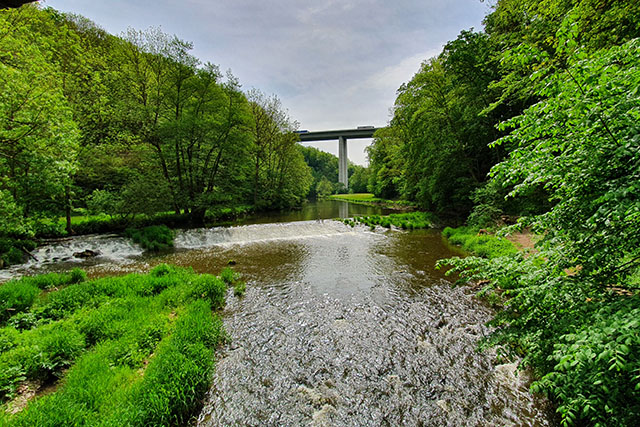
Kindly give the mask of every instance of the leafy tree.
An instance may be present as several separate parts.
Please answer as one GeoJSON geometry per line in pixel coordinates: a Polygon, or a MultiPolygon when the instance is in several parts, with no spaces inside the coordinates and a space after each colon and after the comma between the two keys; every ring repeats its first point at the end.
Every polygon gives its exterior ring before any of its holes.
{"type": "Polygon", "coordinates": [[[365,167],[358,165],[353,164],[349,164],[349,191],[353,193],[366,193],[369,180],[369,169],[365,167]]]}
{"type": "Polygon", "coordinates": [[[268,97],[254,88],[248,94],[253,120],[252,130],[254,143],[253,154],[253,201],[257,207],[284,208],[299,205],[306,196],[312,183],[311,176],[311,171],[304,161],[304,157],[297,144],[298,137],[293,133],[299,124],[291,120],[276,96],[268,97]]]}
{"type": "Polygon", "coordinates": [[[395,126],[376,131],[373,143],[367,147],[367,154],[370,165],[370,173],[368,185],[368,190],[377,196],[387,199],[392,199],[398,197],[402,191],[402,182],[405,163],[405,159],[402,155],[402,149],[404,145],[402,137],[402,128],[395,126]]]}
{"type": "Polygon", "coordinates": [[[317,184],[315,191],[318,197],[322,198],[330,195],[333,194],[334,188],[332,184],[327,178],[323,176],[319,182],[317,184]]]}
{"type": "Polygon", "coordinates": [[[75,170],[78,135],[72,112],[64,96],[60,72],[50,63],[46,49],[48,41],[36,37],[31,31],[32,26],[42,21],[41,16],[34,7],[24,7],[18,10],[3,12],[0,16],[0,33],[4,35],[0,40],[0,77],[0,163],[1,189],[8,191],[25,216],[36,216],[44,214],[56,214],[64,204],[66,189],[75,170]]]}
{"type": "Polygon", "coordinates": [[[320,150],[311,146],[302,146],[301,144],[300,149],[304,157],[305,162],[311,169],[313,180],[311,187],[310,197],[314,197],[317,195],[316,190],[320,182],[325,178],[332,186],[331,194],[335,192],[335,186],[338,181],[338,158],[331,154],[320,150]]]}

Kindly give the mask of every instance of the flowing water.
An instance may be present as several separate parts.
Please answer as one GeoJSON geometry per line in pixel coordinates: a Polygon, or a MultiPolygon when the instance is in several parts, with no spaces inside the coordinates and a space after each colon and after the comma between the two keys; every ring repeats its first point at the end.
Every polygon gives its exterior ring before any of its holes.
{"type": "MultiPolygon", "coordinates": [[[[223,317],[231,342],[220,349],[213,384],[197,422],[202,426],[289,426],[310,425],[345,426],[414,425],[437,426],[550,426],[546,405],[528,394],[526,375],[515,370],[515,364],[498,364],[493,351],[478,352],[476,343],[490,331],[484,325],[492,314],[463,287],[454,288],[442,272],[433,270],[435,260],[457,254],[435,230],[409,232],[351,227],[322,217],[340,215],[312,209],[310,214],[297,213],[298,218],[271,218],[269,223],[180,231],[176,238],[176,250],[157,256],[144,255],[140,249],[115,235],[78,238],[39,249],[30,271],[67,268],[79,264],[93,276],[146,270],[161,262],[194,267],[195,271],[217,273],[230,261],[247,282],[247,293],[240,299],[229,294],[223,317]],[[100,251],[101,255],[89,261],[74,261],[72,252],[88,248],[100,251]]],[[[357,213],[351,205],[349,214],[376,213],[373,208],[357,213]]]]}

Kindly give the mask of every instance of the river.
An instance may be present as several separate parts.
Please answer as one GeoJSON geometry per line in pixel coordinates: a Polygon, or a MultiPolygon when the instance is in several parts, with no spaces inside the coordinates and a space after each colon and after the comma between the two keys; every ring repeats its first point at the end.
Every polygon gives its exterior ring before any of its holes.
{"type": "Polygon", "coordinates": [[[428,426],[550,426],[547,404],[529,394],[527,376],[515,370],[515,364],[499,364],[494,351],[477,351],[478,341],[490,331],[485,325],[492,313],[464,287],[454,287],[442,272],[433,270],[435,260],[460,254],[434,230],[404,231],[351,227],[327,218],[364,214],[385,213],[376,208],[331,201],[308,205],[304,211],[249,219],[243,225],[178,231],[173,252],[152,256],[146,255],[136,246],[117,236],[84,236],[37,249],[38,261],[9,274],[56,270],[78,265],[86,269],[91,277],[147,270],[161,262],[193,267],[194,271],[216,273],[231,261],[247,283],[247,293],[240,299],[229,294],[223,317],[231,342],[219,350],[214,380],[197,423],[202,426],[296,426],[300,425],[335,426],[423,425],[428,426]],[[85,249],[100,250],[101,256],[88,261],[73,260],[72,252],[85,249]]]}

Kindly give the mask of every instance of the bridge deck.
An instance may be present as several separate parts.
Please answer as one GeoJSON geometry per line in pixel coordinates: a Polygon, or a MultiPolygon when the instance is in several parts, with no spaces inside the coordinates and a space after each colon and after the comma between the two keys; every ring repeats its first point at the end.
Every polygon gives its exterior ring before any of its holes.
{"type": "Polygon", "coordinates": [[[369,127],[366,128],[338,130],[334,130],[311,132],[298,132],[301,142],[337,140],[341,137],[347,139],[372,138],[375,131],[381,128],[369,127]]]}

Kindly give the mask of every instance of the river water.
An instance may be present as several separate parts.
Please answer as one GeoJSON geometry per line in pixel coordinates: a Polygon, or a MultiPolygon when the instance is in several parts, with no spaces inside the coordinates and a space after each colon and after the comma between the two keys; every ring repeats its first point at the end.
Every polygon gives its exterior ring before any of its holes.
{"type": "Polygon", "coordinates": [[[229,294],[223,317],[231,342],[219,350],[214,380],[197,423],[202,426],[295,426],[304,425],[327,426],[550,426],[546,403],[529,395],[526,375],[515,370],[515,364],[499,364],[493,351],[478,352],[476,343],[490,331],[484,324],[492,315],[465,287],[454,288],[443,273],[432,268],[437,259],[459,254],[434,229],[413,232],[350,227],[328,217],[381,213],[380,209],[329,201],[286,216],[274,216],[243,225],[180,231],[175,240],[176,249],[163,255],[147,256],[136,246],[117,236],[94,236],[78,238],[39,249],[28,271],[49,271],[80,265],[93,277],[145,270],[163,262],[192,267],[195,271],[217,273],[231,261],[247,283],[247,292],[242,299],[229,294]],[[72,252],[88,248],[101,251],[101,256],[89,261],[73,261],[72,252]]]}

